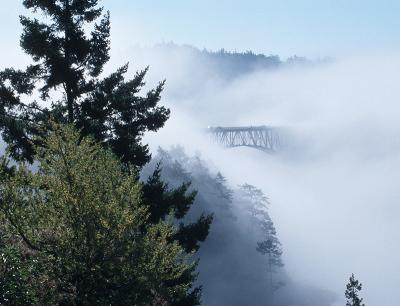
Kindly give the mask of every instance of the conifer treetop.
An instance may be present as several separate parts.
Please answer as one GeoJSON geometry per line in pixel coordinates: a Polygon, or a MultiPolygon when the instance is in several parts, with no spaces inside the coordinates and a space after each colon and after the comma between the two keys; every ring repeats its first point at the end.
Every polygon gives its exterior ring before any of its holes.
{"type": "Polygon", "coordinates": [[[349,282],[346,286],[345,296],[347,300],[346,302],[346,306],[365,306],[364,302],[363,304],[363,299],[359,297],[359,293],[362,289],[362,284],[355,278],[354,274],[352,274],[349,280],[349,282]]]}
{"type": "Polygon", "coordinates": [[[14,159],[33,162],[35,138],[43,128],[49,128],[48,123],[50,118],[59,123],[70,123],[81,129],[83,136],[91,134],[95,139],[111,149],[125,163],[129,163],[140,168],[150,160],[149,147],[141,142],[145,132],[161,129],[169,117],[170,112],[167,108],[158,105],[164,85],[164,80],[154,88],[143,95],[140,94],[148,68],[138,71],[131,80],[126,80],[125,75],[128,71],[128,63],[107,76],[103,76],[104,65],[110,60],[110,14],[101,7],[98,0],[24,0],[23,5],[32,12],[33,17],[21,16],[20,20],[23,27],[20,44],[25,53],[32,57],[33,63],[24,70],[10,68],[0,71],[0,129],[14,159]]]}

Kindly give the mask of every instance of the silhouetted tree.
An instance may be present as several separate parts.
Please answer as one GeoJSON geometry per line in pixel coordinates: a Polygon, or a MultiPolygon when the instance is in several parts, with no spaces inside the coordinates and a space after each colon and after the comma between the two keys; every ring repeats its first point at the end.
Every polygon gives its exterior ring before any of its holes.
{"type": "Polygon", "coordinates": [[[264,235],[264,240],[257,242],[257,246],[256,250],[263,255],[267,256],[267,272],[269,276],[271,290],[275,290],[284,285],[280,282],[275,284],[274,281],[273,274],[277,272],[276,269],[284,266],[281,258],[282,254],[281,244],[276,235],[276,231],[273,223],[269,216],[264,216],[264,219],[260,221],[261,230],[264,235]]]}
{"type": "MultiPolygon", "coordinates": [[[[146,184],[143,185],[143,190],[144,200],[149,203],[151,212],[150,221],[156,223],[168,216],[171,211],[177,220],[183,219],[193,203],[197,193],[196,191],[189,191],[191,183],[183,183],[176,188],[169,188],[168,184],[163,182],[161,178],[161,171],[160,164],[158,164],[154,172],[147,180],[146,184]]],[[[181,244],[188,253],[198,250],[200,246],[198,242],[203,241],[207,238],[209,231],[209,227],[212,221],[212,215],[201,215],[197,222],[189,224],[184,224],[183,222],[179,222],[179,230],[176,234],[175,237],[181,244]]]]}
{"type": "Polygon", "coordinates": [[[24,0],[23,3],[26,8],[43,13],[43,18],[37,19],[21,16],[21,23],[24,29],[21,38],[21,47],[35,62],[24,70],[7,69],[0,73],[0,123],[4,138],[11,148],[12,156],[17,159],[26,159],[32,161],[34,137],[50,116],[59,121],[73,123],[82,130],[83,135],[91,134],[99,141],[110,147],[125,162],[129,162],[137,166],[143,166],[150,158],[148,147],[140,142],[145,131],[156,131],[163,126],[169,116],[170,110],[158,105],[164,82],[143,96],[138,95],[144,85],[144,79],[147,69],[137,73],[132,80],[124,80],[129,66],[125,65],[107,77],[101,77],[104,65],[109,61],[110,29],[110,13],[102,14],[103,9],[98,6],[98,0],[24,0]],[[31,97],[36,93],[36,98],[31,97]]]}
{"type": "Polygon", "coordinates": [[[254,223],[257,224],[262,236],[262,240],[257,243],[256,250],[261,254],[267,256],[267,272],[269,279],[271,292],[282,286],[282,282],[275,283],[273,274],[276,273],[278,268],[282,268],[284,265],[281,258],[282,254],[281,244],[277,236],[276,230],[267,210],[269,203],[268,199],[262,191],[254,186],[246,184],[240,186],[242,194],[252,203],[248,209],[254,223]]]}
{"type": "Polygon", "coordinates": [[[347,300],[346,302],[346,306],[365,306],[364,302],[363,304],[363,299],[359,297],[359,293],[362,289],[362,285],[355,277],[353,273],[349,280],[349,282],[346,286],[345,296],[347,300]]]}
{"type": "MultiPolygon", "coordinates": [[[[24,0],[23,5],[34,13],[39,14],[38,18],[21,16],[23,31],[20,44],[23,49],[35,62],[24,70],[6,69],[0,73],[0,128],[11,157],[16,160],[34,162],[35,148],[42,146],[37,136],[45,136],[51,128],[50,119],[55,122],[72,124],[81,131],[81,137],[90,135],[105,147],[111,149],[123,163],[128,172],[130,167],[139,169],[150,160],[149,147],[141,141],[146,131],[156,131],[163,127],[170,114],[169,110],[158,103],[165,82],[160,82],[157,87],[142,95],[140,94],[148,68],[138,72],[132,79],[126,80],[125,76],[128,70],[127,64],[107,76],[103,76],[103,67],[109,61],[110,39],[110,16],[108,12],[104,14],[98,0],[24,0]]],[[[182,218],[194,201],[194,193],[186,193],[190,184],[186,183],[176,190],[170,190],[161,180],[157,172],[143,185],[142,202],[149,205],[150,222],[157,223],[167,218],[171,211],[178,220],[182,218]]],[[[182,225],[172,240],[177,239],[188,252],[195,251],[207,236],[211,220],[211,216],[204,216],[192,224],[182,225]]],[[[175,304],[195,305],[199,303],[200,291],[197,287],[188,298],[192,301],[183,300],[175,304]]],[[[196,274],[187,273],[182,278],[182,284],[186,283],[188,279],[195,280],[196,274]]]]}

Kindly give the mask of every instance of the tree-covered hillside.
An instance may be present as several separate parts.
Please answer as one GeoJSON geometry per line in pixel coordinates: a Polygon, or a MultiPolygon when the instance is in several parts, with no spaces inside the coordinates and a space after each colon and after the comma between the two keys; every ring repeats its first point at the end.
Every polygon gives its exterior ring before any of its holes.
{"type": "MultiPolygon", "coordinates": [[[[148,58],[160,56],[164,58],[174,59],[175,57],[179,57],[183,60],[190,55],[190,61],[195,64],[200,63],[207,67],[211,67],[213,73],[224,79],[231,80],[244,75],[256,72],[265,71],[275,71],[279,69],[301,66],[306,67],[310,67],[331,62],[331,59],[327,57],[315,60],[312,60],[302,56],[294,55],[286,59],[282,59],[279,55],[264,54],[251,51],[231,51],[223,49],[215,51],[205,49],[201,49],[188,45],[179,45],[172,42],[157,45],[153,47],[137,47],[132,49],[134,54],[138,54],[142,53],[146,54],[148,58]]],[[[194,75],[197,72],[193,71],[194,75]]]]}
{"type": "Polygon", "coordinates": [[[268,199],[261,190],[251,185],[232,186],[215,167],[211,167],[198,156],[190,157],[185,154],[182,147],[175,147],[169,150],[159,149],[158,153],[142,172],[143,180],[152,172],[154,168],[162,167],[161,177],[172,188],[178,186],[184,182],[191,182],[191,188],[198,190],[198,195],[183,222],[192,222],[204,213],[213,214],[214,218],[208,239],[202,244],[197,257],[200,259],[198,284],[203,287],[203,305],[213,306],[224,305],[252,305],[256,306],[267,305],[328,306],[332,305],[334,298],[333,294],[319,289],[302,286],[292,281],[285,271],[284,264],[284,246],[280,245],[279,234],[275,228],[268,209],[270,204],[268,199]]]}

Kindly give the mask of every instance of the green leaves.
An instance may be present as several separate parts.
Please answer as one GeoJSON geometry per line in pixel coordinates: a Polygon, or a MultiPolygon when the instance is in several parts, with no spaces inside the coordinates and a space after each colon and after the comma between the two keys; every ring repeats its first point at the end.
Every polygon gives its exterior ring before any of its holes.
{"type": "MultiPolygon", "coordinates": [[[[141,169],[151,158],[148,145],[141,143],[146,131],[159,131],[171,115],[169,109],[159,105],[165,82],[161,82],[153,89],[141,94],[148,68],[136,73],[132,79],[126,79],[127,64],[108,76],[103,76],[103,67],[109,61],[110,41],[110,16],[108,12],[104,14],[98,0],[24,0],[22,4],[38,18],[21,16],[22,27],[21,47],[36,62],[25,70],[8,69],[0,73],[0,129],[12,160],[33,163],[38,161],[39,170],[33,174],[23,163],[17,167],[14,178],[7,176],[7,183],[1,187],[1,210],[9,233],[31,252],[43,255],[44,265],[50,269],[43,286],[56,290],[59,301],[66,301],[90,299],[90,304],[98,304],[134,300],[158,298],[158,302],[139,302],[134,305],[160,304],[165,298],[175,305],[198,305],[200,289],[185,291],[196,278],[193,266],[187,267],[183,276],[170,282],[159,279],[174,297],[165,297],[155,289],[146,287],[150,275],[127,273],[142,262],[146,235],[172,212],[178,220],[184,218],[194,200],[195,192],[188,192],[189,184],[185,184],[176,190],[168,190],[161,186],[140,186],[137,173],[128,172],[132,169],[141,169]],[[72,125],[67,127],[55,126],[50,122],[72,125]]],[[[165,255],[173,262],[184,265],[177,257],[177,243],[189,253],[198,249],[199,243],[207,237],[211,217],[204,217],[196,224],[180,225],[180,232],[168,233],[165,255]]],[[[155,238],[150,241],[156,249],[161,246],[155,238]]]]}
{"type": "MultiPolygon", "coordinates": [[[[44,146],[38,149],[38,169],[34,173],[22,164],[18,165],[12,176],[2,171],[0,190],[0,219],[7,235],[3,236],[8,246],[16,247],[22,258],[29,256],[45,268],[40,275],[45,281],[42,286],[51,286],[54,290],[54,298],[57,303],[98,304],[119,304],[150,305],[156,300],[168,301],[179,300],[185,297],[191,287],[191,278],[182,282],[182,277],[190,274],[196,269],[178,242],[173,239],[177,229],[168,220],[152,223],[148,222],[148,208],[141,200],[141,186],[136,179],[137,174],[123,171],[119,160],[109,151],[105,150],[91,138],[82,138],[80,133],[71,126],[54,125],[52,133],[43,140],[44,146]]],[[[37,291],[35,297],[44,303],[37,291]]],[[[28,279],[28,285],[32,285],[28,279]]]]}
{"type": "Polygon", "coordinates": [[[20,253],[15,248],[2,245],[0,245],[0,305],[37,305],[38,303],[37,299],[35,296],[35,284],[34,277],[36,276],[37,262],[30,259],[24,260],[20,253]]]}

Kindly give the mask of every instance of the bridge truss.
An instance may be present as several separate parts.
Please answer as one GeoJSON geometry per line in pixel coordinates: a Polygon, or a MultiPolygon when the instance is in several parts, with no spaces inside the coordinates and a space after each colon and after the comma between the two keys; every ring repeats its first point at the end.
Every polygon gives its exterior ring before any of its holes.
{"type": "Polygon", "coordinates": [[[279,133],[277,129],[272,127],[266,126],[249,126],[247,127],[209,127],[208,131],[214,141],[226,147],[231,148],[244,146],[253,148],[261,150],[267,152],[274,152],[281,148],[281,138],[279,133]]]}

